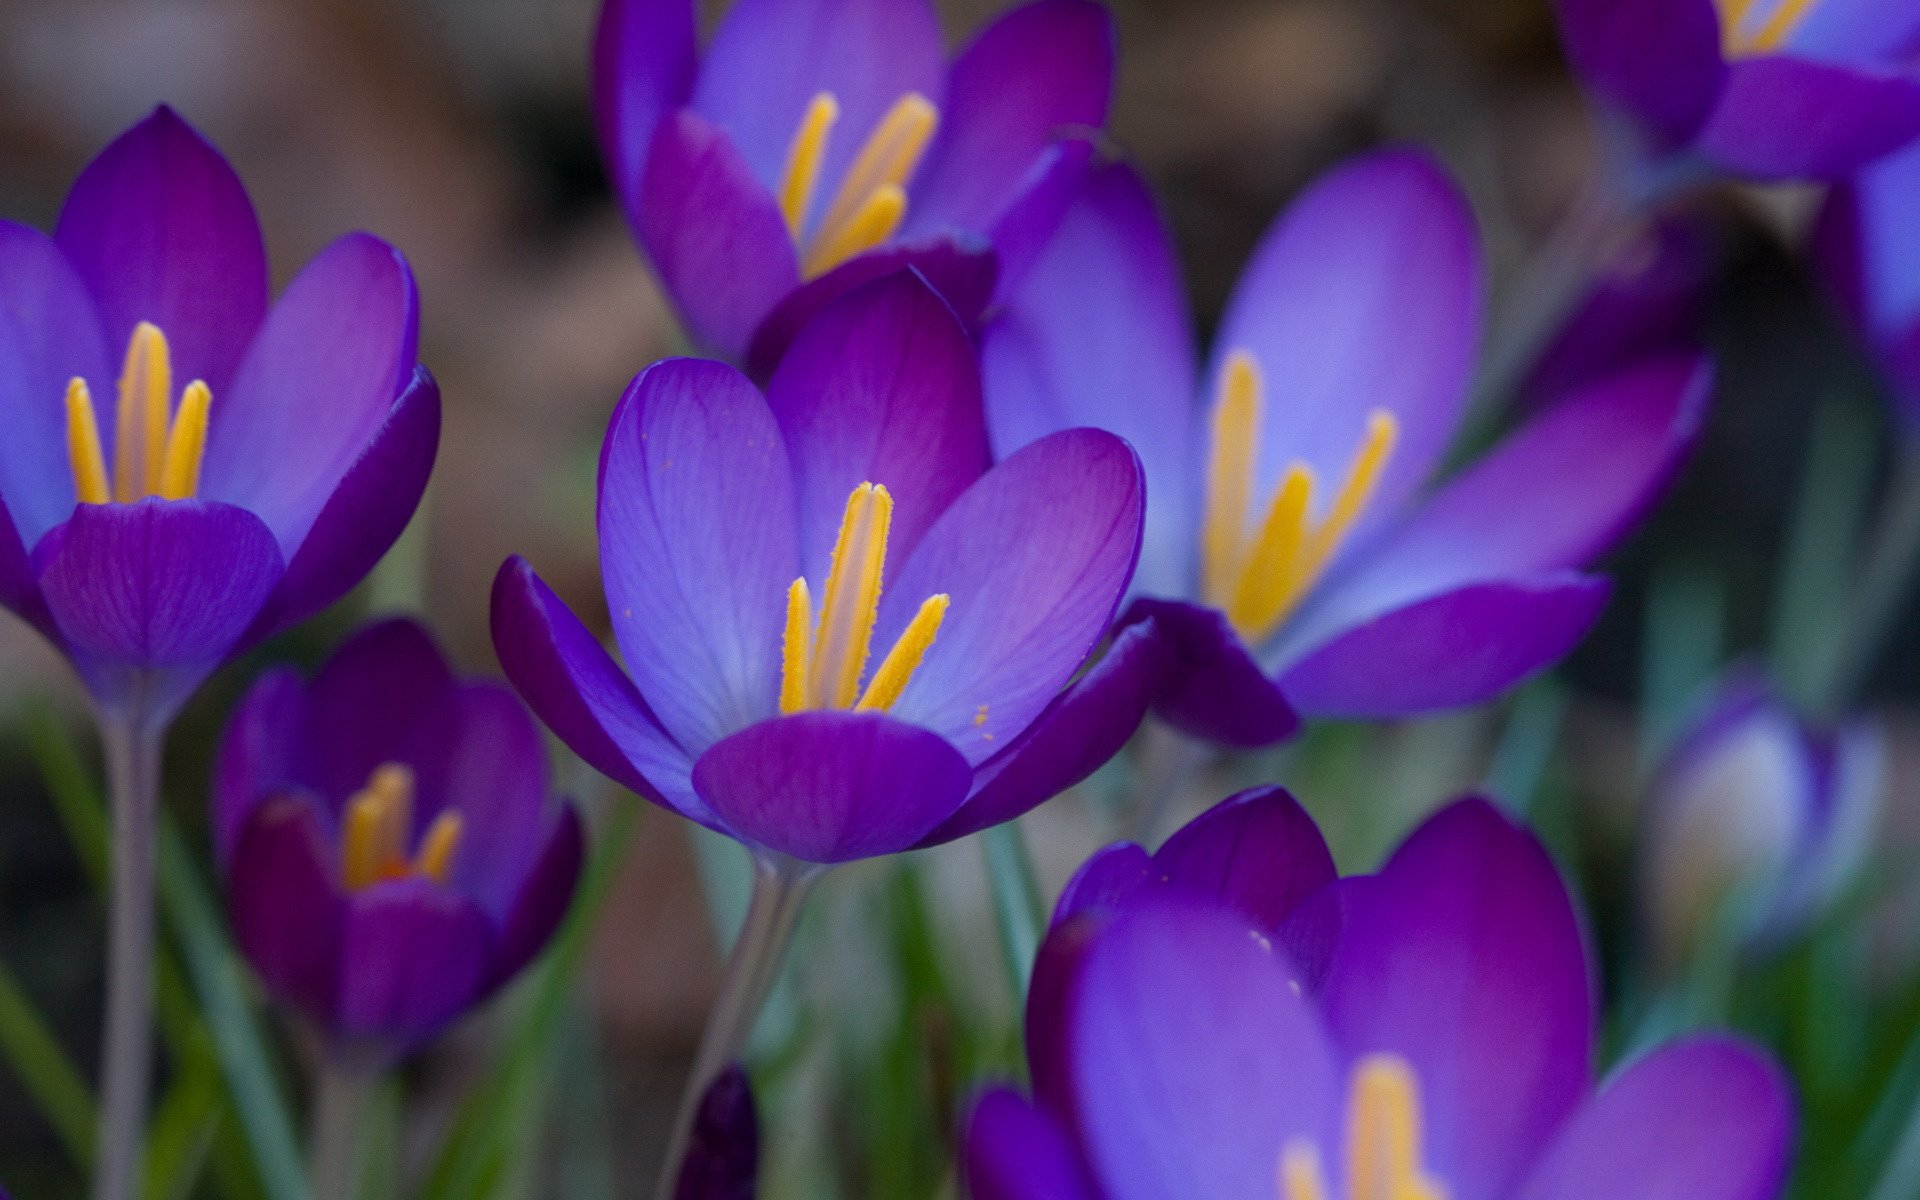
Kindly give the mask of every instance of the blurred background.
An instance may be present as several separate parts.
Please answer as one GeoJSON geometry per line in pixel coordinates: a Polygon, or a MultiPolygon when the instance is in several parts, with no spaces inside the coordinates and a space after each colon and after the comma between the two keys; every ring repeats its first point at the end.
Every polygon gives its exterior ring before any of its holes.
{"type": "MultiPolygon", "coordinates": [[[[683,344],[611,201],[589,124],[585,67],[593,0],[0,0],[0,216],[50,229],[70,179],[100,147],[159,101],[175,105],[226,151],[254,196],[280,282],[338,233],[364,227],[405,250],[424,297],[422,356],[442,381],[446,426],[430,498],[391,562],[343,608],[230,669],[196,701],[172,746],[169,802],[199,855],[207,750],[238,690],[270,660],[314,661],[366,612],[419,605],[458,662],[491,673],[486,591],[503,557],[523,552],[581,613],[603,616],[592,522],[593,467],[607,415],[629,377],[683,344]]],[[[1616,559],[1621,584],[1603,626],[1562,673],[1495,708],[1378,730],[1325,728],[1283,755],[1239,764],[1180,799],[1190,810],[1252,780],[1284,778],[1323,819],[1348,868],[1367,868],[1422,812],[1496,772],[1520,772],[1543,792],[1539,818],[1585,888],[1603,946],[1617,947],[1634,920],[1623,876],[1647,755],[1724,661],[1786,653],[1823,614],[1818,591],[1783,606],[1781,581],[1806,554],[1840,555],[1891,468],[1888,427],[1871,379],[1808,285],[1791,252],[1816,196],[1780,190],[1704,197],[1699,215],[1721,267],[1708,326],[1724,372],[1705,442],[1659,515],[1616,559]],[[1827,456],[1809,481],[1810,445],[1827,456]]],[[[1156,183],[1180,243],[1199,323],[1209,328],[1254,240],[1300,185],[1346,154],[1385,140],[1432,145],[1472,194],[1495,271],[1497,315],[1511,306],[1512,280],[1579,198],[1598,151],[1595,125],[1561,64],[1547,0],[1112,0],[1123,46],[1112,138],[1156,183]]],[[[950,1191],[946,1133],[973,1080],[1018,1069],[1017,1031],[977,844],[840,872],[826,885],[790,986],[761,1032],[757,1078],[771,1123],[768,1195],[918,1197],[950,1191]]],[[[554,765],[602,829],[632,830],[581,969],[513,1083],[515,1155],[473,1195],[641,1195],[716,980],[721,940],[739,902],[743,863],[658,811],[623,824],[630,803],[556,752],[554,765]]],[[[70,679],[26,627],[0,616],[0,1026],[22,998],[51,1017],[54,1034],[90,1079],[101,987],[99,899],[63,825],[58,768],[98,769],[70,679]]],[[[497,1082],[531,1003],[524,988],[467,1026],[393,1085],[375,1176],[431,1173],[467,1092],[497,1082]]],[[[54,1126],[0,1067],[0,1176],[25,1200],[80,1194],[54,1126]]],[[[1087,852],[1113,835],[1114,771],[1022,822],[1048,898],[1087,852]]],[[[1920,624],[1908,618],[1866,689],[1900,759],[1912,759],[1920,624]]],[[[1913,938],[1891,902],[1865,978],[1903,984],[1913,976],[1913,938]]],[[[1006,5],[1000,0],[942,0],[956,41],[1006,5]]],[[[274,1025],[289,1091],[301,1093],[300,1032],[274,1025]]],[[[1910,846],[1910,798],[1894,790],[1885,845],[1910,846]]],[[[195,1147],[217,1163],[225,1141],[217,1116],[195,1147]]],[[[232,1194],[209,1173],[188,1194],[232,1194]]]]}

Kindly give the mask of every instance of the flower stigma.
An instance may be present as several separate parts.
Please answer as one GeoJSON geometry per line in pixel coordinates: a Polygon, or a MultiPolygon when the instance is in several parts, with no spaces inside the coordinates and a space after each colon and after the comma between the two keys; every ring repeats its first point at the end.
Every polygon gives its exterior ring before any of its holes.
{"type": "Polygon", "coordinates": [[[1268,638],[1294,610],[1320,576],[1367,507],[1398,438],[1399,424],[1393,413],[1377,409],[1369,416],[1365,435],[1326,512],[1316,521],[1313,512],[1316,481],[1313,469],[1298,460],[1287,467],[1256,530],[1248,531],[1262,418],[1264,388],[1257,362],[1245,350],[1229,355],[1212,420],[1212,444],[1202,536],[1202,598],[1223,612],[1243,639],[1255,644],[1268,638]]]}
{"type": "Polygon", "coordinates": [[[374,769],[365,786],[348,801],[342,827],[340,875],[343,886],[352,893],[377,884],[417,876],[444,886],[465,831],[462,815],[451,810],[440,813],[421,837],[419,847],[410,860],[407,851],[413,820],[415,781],[411,768],[390,761],[374,769]]]}
{"type": "Polygon", "coordinates": [[[66,391],[67,445],[77,502],[90,504],[131,503],[152,495],[175,501],[197,495],[207,434],[211,395],[204,381],[194,380],[183,389],[177,408],[172,405],[172,369],[169,343],[159,327],[143,320],[132,332],[119,382],[114,427],[114,458],[110,477],[96,410],[86,380],[74,376],[66,391]]]}
{"type": "Polygon", "coordinates": [[[1763,0],[1718,0],[1724,52],[1729,56],[1745,56],[1771,53],[1781,48],[1804,23],[1817,4],[1817,0],[1781,0],[1763,15],[1766,6],[1763,0]]]}
{"type": "Polygon", "coordinates": [[[802,274],[810,280],[892,238],[904,219],[907,207],[906,185],[916,169],[938,124],[938,109],[923,96],[912,92],[897,100],[856,155],[831,203],[809,232],[809,223],[831,134],[841,112],[835,95],[822,91],[810,101],[791,144],[779,191],[779,205],[801,259],[802,274]]]}
{"type": "Polygon", "coordinates": [[[937,635],[951,599],[946,593],[928,596],[861,691],[860,683],[870,654],[882,586],[893,500],[885,487],[866,482],[855,488],[849,497],[838,534],[816,624],[806,577],[797,578],[789,589],[783,641],[780,710],[783,715],[817,709],[887,710],[898,700],[937,635]]]}
{"type": "MultiPolygon", "coordinates": [[[[1396,1054],[1370,1054],[1355,1067],[1349,1093],[1346,1135],[1345,1200],[1447,1200],[1447,1190],[1425,1170],[1422,1160],[1422,1125],[1418,1086],[1410,1065],[1396,1054]]],[[[1285,1146],[1278,1169],[1279,1196],[1284,1200],[1331,1200],[1337,1193],[1329,1189],[1318,1150],[1307,1140],[1294,1140],[1285,1146]]]]}

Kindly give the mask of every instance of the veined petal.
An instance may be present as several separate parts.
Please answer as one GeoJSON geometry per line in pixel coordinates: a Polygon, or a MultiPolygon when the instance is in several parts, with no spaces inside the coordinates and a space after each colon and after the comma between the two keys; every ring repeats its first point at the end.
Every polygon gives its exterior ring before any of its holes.
{"type": "Polygon", "coordinates": [[[1712,116],[1697,137],[1697,150],[1732,173],[1763,181],[1797,179],[1821,180],[1839,178],[1912,142],[1920,132],[1920,81],[1907,71],[1884,66],[1836,65],[1785,55],[1738,60],[1729,69],[1726,87],[1712,116]]]}
{"type": "Polygon", "coordinates": [[[1676,146],[1691,138],[1708,118],[1726,80],[1720,19],[1713,0],[1558,0],[1556,7],[1567,52],[1578,74],[1600,97],[1645,123],[1663,143],[1676,146]]]}
{"type": "Polygon", "coordinates": [[[312,803],[299,795],[281,794],[258,806],[236,832],[231,859],[225,864],[227,909],[235,940],[271,993],[317,1022],[331,1021],[337,992],[344,901],[334,877],[332,841],[312,803]]]}
{"type": "Polygon", "coordinates": [[[1085,1177],[1075,1146],[1058,1119],[1010,1090],[993,1089],[975,1101],[966,1118],[962,1134],[962,1169],[968,1193],[974,1200],[1098,1200],[1098,1195],[1085,1177]]]}
{"type": "Polygon", "coordinates": [[[333,1032],[349,1043],[367,1041],[400,1054],[431,1038],[478,1001],[489,977],[495,932],[481,910],[469,899],[424,879],[416,877],[375,885],[351,897],[346,905],[333,1032]]]}
{"type": "Polygon", "coordinates": [[[268,271],[262,235],[245,189],[221,153],[169,108],[161,107],[108,146],[75,181],[59,220],[56,238],[95,298],[109,347],[125,347],[138,321],[152,321],[166,333],[180,379],[204,379],[218,397],[225,393],[268,308],[268,271]]]}
{"type": "Polygon", "coordinates": [[[693,0],[604,0],[596,27],[592,51],[592,89],[595,121],[604,160],[615,191],[629,208],[635,203],[647,155],[659,123],[690,96],[697,65],[696,25],[693,0]]]}

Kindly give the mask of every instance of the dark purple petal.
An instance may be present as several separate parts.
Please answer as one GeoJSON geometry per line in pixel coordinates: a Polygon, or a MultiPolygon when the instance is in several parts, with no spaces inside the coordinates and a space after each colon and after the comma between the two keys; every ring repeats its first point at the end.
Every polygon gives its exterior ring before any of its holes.
{"type": "Polygon", "coordinates": [[[754,1200],[760,1147],[758,1123],[750,1082],[743,1068],[733,1063],[717,1077],[702,1096],[674,1194],[675,1200],[754,1200]]]}
{"type": "Polygon", "coordinates": [[[439,747],[440,796],[422,794],[416,808],[416,823],[423,831],[441,811],[458,811],[466,827],[450,877],[455,886],[478,900],[498,925],[505,920],[516,893],[548,843],[554,824],[545,746],[539,727],[509,688],[488,679],[464,682],[445,708],[448,719],[435,730],[439,747]]]}
{"type": "Polygon", "coordinates": [[[788,589],[799,573],[793,484],[783,439],[764,398],[743,375],[720,363],[679,358],[656,364],[635,380],[614,414],[601,457],[598,524],[602,569],[612,621],[625,663],[663,727],[695,756],[715,741],[776,713],[788,589]]]}
{"type": "Polygon", "coordinates": [[[972,342],[950,308],[917,273],[902,272],[854,290],[827,307],[801,332],[768,385],[767,402],[784,438],[794,473],[802,567],[817,589],[823,585],[850,493],[863,482],[884,485],[894,500],[887,550],[890,562],[903,563],[937,516],[988,468],[988,454],[976,354],[972,342]]]}
{"type": "Polygon", "coordinates": [[[1082,428],[1055,434],[1018,452],[987,473],[941,516],[882,596],[874,644],[890,647],[927,596],[944,592],[952,601],[936,639],[892,711],[898,718],[940,733],[978,766],[1017,738],[1055,698],[1103,637],[1131,575],[1138,552],[1144,497],[1138,460],[1124,441],[1103,431],[1082,428]]]}
{"type": "Polygon", "coordinates": [[[255,642],[294,625],[325,609],[358,584],[397,540],[418,508],[435,460],[441,422],[439,386],[424,367],[419,367],[379,430],[328,499],[292,557],[286,573],[245,640],[255,642]]]}
{"type": "Polygon", "coordinates": [[[1138,727],[1164,673],[1164,650],[1148,622],[1123,630],[1100,660],[1047,707],[1012,745],[976,770],[972,795],[957,813],[928,836],[926,844],[940,843],[1015,818],[1084,780],[1119,752],[1138,727]]]}
{"type": "Polygon", "coordinates": [[[1387,150],[1365,154],[1326,176],[1301,196],[1268,232],[1237,287],[1216,342],[1213,396],[1227,355],[1249,351],[1264,375],[1265,401],[1254,495],[1269,496],[1292,461],[1309,465],[1327,488],[1345,477],[1374,410],[1386,410],[1399,420],[1398,440],[1358,528],[1367,528],[1395,511],[1426,480],[1453,439],[1467,393],[1481,334],[1482,269],[1475,225],[1466,201],[1440,166],[1419,151],[1387,150]]]}
{"type": "Polygon", "coordinates": [[[1318,995],[1337,951],[1356,897],[1375,882],[1372,876],[1349,876],[1334,881],[1317,891],[1302,898],[1273,934],[1272,941],[1294,967],[1304,990],[1310,995],[1318,995]]]}
{"type": "Polygon", "coordinates": [[[1305,897],[1334,881],[1337,873],[1331,853],[1313,820],[1285,788],[1265,787],[1242,792],[1216,805],[1172,835],[1153,857],[1158,875],[1180,892],[1231,904],[1271,938],[1305,897]]]}
{"type": "Polygon", "coordinates": [[[828,305],[851,290],[910,268],[922,276],[942,297],[970,330],[993,299],[999,274],[998,259],[987,243],[973,238],[937,237],[887,245],[856,257],[786,294],[755,330],[746,358],[748,371],[756,380],[769,377],[787,352],[794,338],[828,305]]]}
{"type": "Polygon", "coordinates": [[[1184,595],[1191,586],[1197,512],[1195,437],[1197,371],[1191,324],[1171,237],[1143,180],[1129,166],[1114,163],[1091,172],[1043,253],[985,333],[981,353],[993,449],[1002,457],[1051,432],[1082,425],[1103,427],[1129,440],[1141,455],[1150,497],[1137,591],[1151,595],[1184,595]]]}
{"type": "Polygon", "coordinates": [[[40,583],[47,605],[99,699],[112,705],[123,701],[128,672],[160,671],[172,677],[150,701],[160,711],[180,700],[231,651],[278,581],[285,568],[272,534],[259,518],[241,508],[198,500],[166,501],[152,499],[129,505],[83,505],[36,549],[40,583]]]}
{"type": "Polygon", "coordinates": [[[582,864],[585,849],[582,825],[572,804],[562,802],[543,839],[534,843],[540,847],[509,911],[499,923],[500,932],[489,988],[500,986],[543,951],[571,907],[582,864]]]}
{"type": "Polygon", "coordinates": [[[1689,140],[1707,119],[1725,81],[1727,70],[1723,57],[1720,18],[1712,0],[1559,0],[1556,6],[1567,54],[1584,82],[1606,101],[1625,110],[1649,127],[1661,142],[1672,146],[1689,140]]]}
{"type": "Polygon", "coordinates": [[[890,107],[906,93],[918,93],[938,106],[944,97],[945,51],[936,15],[927,0],[739,0],[727,12],[713,38],[695,85],[691,107],[728,132],[763,187],[776,188],[807,106],[817,93],[832,93],[841,113],[830,137],[821,169],[819,211],[829,203],[849,164],[890,107]]]}
{"type": "MultiPolygon", "coordinates": [[[[76,180],[58,222],[56,238],[95,298],[110,352],[123,350],[140,320],[157,324],[168,337],[177,383],[202,378],[218,398],[225,392],[265,314],[268,300],[267,262],[261,232],[245,189],[222,154],[170,109],[162,106],[107,147],[76,180]]],[[[89,380],[105,393],[106,377],[89,380]]]]}
{"type": "Polygon", "coordinates": [[[988,236],[999,264],[997,299],[1003,302],[1016,290],[1050,242],[1092,168],[1098,149],[1090,137],[1066,137],[1043,150],[1020,183],[1015,185],[1013,196],[994,223],[988,236]]]}
{"type": "Polygon", "coordinates": [[[971,1200],[1100,1200],[1087,1180],[1071,1138],[1056,1118],[1008,1089],[994,1089],[979,1097],[968,1112],[962,1134],[962,1174],[971,1200]]]}
{"type": "Polygon", "coordinates": [[[1104,6],[1091,0],[1035,0],[996,19],[957,57],[950,72],[941,128],[912,191],[907,227],[909,234],[953,229],[984,233],[990,230],[1040,158],[1063,132],[1087,135],[1104,126],[1112,90],[1116,49],[1112,18],[1104,6]]]}
{"type": "Polygon", "coordinates": [[[491,629],[494,646],[506,675],[529,706],[588,765],[647,800],[709,827],[718,827],[718,821],[695,794],[691,781],[692,760],[663,730],[632,683],[582,623],[520,557],[505,561],[495,580],[491,601],[491,629]]]}
{"type": "Polygon", "coordinates": [[[77,498],[67,449],[64,398],[69,381],[77,376],[90,381],[103,423],[110,417],[117,364],[111,364],[94,306],[85,285],[53,241],[37,230],[0,220],[0,411],[7,413],[8,435],[0,444],[0,492],[22,545],[29,548],[71,513],[77,498]]]}
{"type": "Polygon", "coordinates": [[[693,0],[604,0],[596,27],[592,50],[592,92],[596,129],[613,188],[629,208],[634,204],[648,151],[659,123],[689,97],[697,65],[696,26],[693,0]]]}
{"type": "Polygon", "coordinates": [[[1076,1122],[1094,1174],[1110,1200],[1165,1200],[1169,1197],[1263,1197],[1275,1194],[1280,1153],[1295,1138],[1320,1147],[1336,1146],[1343,1090],[1335,1055],[1317,1014],[1295,988],[1290,969],[1242,921],[1217,908],[1155,898],[1132,905],[1096,938],[1078,975],[1071,1027],[1076,1122]]]}
{"type": "Polygon", "coordinates": [[[332,1033],[350,1043],[364,1040],[401,1052],[413,1049],[442,1030],[477,1001],[488,979],[496,934],[486,916],[470,900],[420,877],[375,885],[348,898],[342,930],[337,1003],[332,1033]]]}
{"type": "Polygon", "coordinates": [[[445,747],[459,685],[430,634],[412,619],[391,619],[367,626],[345,642],[322,667],[308,686],[294,779],[320,797],[336,820],[350,797],[365,787],[372,772],[384,763],[399,762],[413,768],[418,796],[417,829],[444,804],[449,790],[445,747]]]}
{"type": "Polygon", "coordinates": [[[1407,605],[1357,625],[1284,668],[1279,683],[1300,711],[1316,716],[1370,718],[1406,716],[1484,702],[1559,661],[1572,651],[1598,618],[1610,591],[1606,580],[1571,572],[1553,572],[1529,577],[1470,585],[1407,605]]]}
{"type": "MultiPolygon", "coordinates": [[[[262,803],[297,780],[298,741],[306,722],[306,689],[297,672],[289,667],[278,667],[262,675],[245,693],[222,734],[212,778],[212,832],[217,857],[224,870],[231,866],[235,850],[249,818],[262,803]]],[[[330,811],[322,804],[312,809],[329,833],[335,827],[330,811]]]]}
{"type": "Polygon", "coordinates": [[[1282,742],[1298,732],[1300,721],[1288,696],[1263,670],[1222,613],[1212,608],[1176,601],[1141,599],[1128,608],[1122,625],[1151,620],[1157,638],[1164,643],[1168,660],[1153,708],[1156,717],[1193,737],[1233,748],[1258,748],[1282,742]]]}
{"type": "Polygon", "coordinates": [[[772,193],[756,178],[727,133],[692,111],[678,110],[660,122],[642,171],[637,206],[629,215],[650,260],[696,343],[737,360],[744,356],[756,329],[782,298],[799,284],[799,267],[792,240],[772,193]]]}
{"type": "Polygon", "coordinates": [[[1097,851],[1076,871],[1062,891],[1050,918],[1050,928],[1056,929],[1075,917],[1089,913],[1111,913],[1148,883],[1159,880],[1153,857],[1140,845],[1128,841],[1109,845],[1097,851]]]}
{"type": "Polygon", "coordinates": [[[939,735],[874,712],[810,711],[758,723],[715,744],[694,765],[693,780],[700,797],[743,842],[812,863],[837,863],[898,852],[913,846],[957,808],[965,797],[971,773],[960,754],[939,735]]]}
{"type": "Polygon", "coordinates": [[[348,473],[379,434],[416,367],[417,298],[411,273],[398,251],[371,236],[353,233],[334,242],[304,269],[273,308],[227,392],[213,395],[201,496],[247,508],[269,524],[289,561],[348,473]]]}
{"type": "Polygon", "coordinates": [[[1838,178],[1907,144],[1920,134],[1920,81],[1904,70],[1824,63],[1798,57],[1772,56],[1740,60],[1731,65],[1720,104],[1697,138],[1698,151],[1731,172],[1761,180],[1838,178]]]}
{"type": "Polygon", "coordinates": [[[1789,1085],[1779,1068],[1759,1051],[1726,1037],[1697,1037],[1656,1050],[1619,1072],[1562,1130],[1516,1194],[1517,1200],[1599,1200],[1621,1196],[1642,1200],[1772,1200],[1783,1193],[1796,1125],[1789,1085]]]}
{"type": "Polygon", "coordinates": [[[1029,1070],[1035,1099],[1047,1110],[1067,1118],[1074,1108],[1075,1072],[1072,1030],[1077,983],[1087,952],[1118,909],[1088,909],[1081,915],[1067,919],[1051,928],[1038,949],[1029,985],[1024,1025],[1029,1070]]]}
{"type": "Polygon", "coordinates": [[[333,843],[312,803],[298,795],[280,795],[260,805],[242,827],[226,870],[227,911],[235,940],[271,994],[322,1024],[332,1021],[337,990],[344,903],[336,881],[333,843]]]}
{"type": "Polygon", "coordinates": [[[1482,800],[1455,803],[1428,821],[1398,850],[1374,882],[1353,895],[1346,926],[1320,997],[1337,1039],[1350,1059],[1383,1051],[1405,1058],[1419,1081],[1433,1172],[1458,1196],[1504,1195],[1586,1093],[1594,1032],[1594,983],[1585,940],[1564,883],[1540,842],[1482,800]]]}

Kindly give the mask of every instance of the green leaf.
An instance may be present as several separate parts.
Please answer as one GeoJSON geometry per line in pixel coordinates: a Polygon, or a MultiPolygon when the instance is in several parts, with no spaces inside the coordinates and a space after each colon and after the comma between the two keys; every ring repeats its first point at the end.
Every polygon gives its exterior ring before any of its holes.
{"type": "Polygon", "coordinates": [[[91,1170],[97,1111],[90,1091],[67,1054],[8,969],[0,965],[0,1051],[22,1087],[61,1140],[70,1158],[83,1174],[91,1170]]]}
{"type": "Polygon", "coordinates": [[[208,1163],[210,1151],[223,1114],[224,1102],[218,1063],[210,1045],[203,1040],[201,1048],[179,1067],[173,1083],[156,1108],[148,1135],[146,1176],[144,1192],[145,1200],[188,1200],[208,1163]]]}
{"type": "Polygon", "coordinates": [[[1048,917],[1026,844],[1017,822],[1008,822],[988,828],[979,838],[985,860],[1003,959],[1016,1007],[1023,1006],[1041,939],[1046,931],[1048,917]]]}

